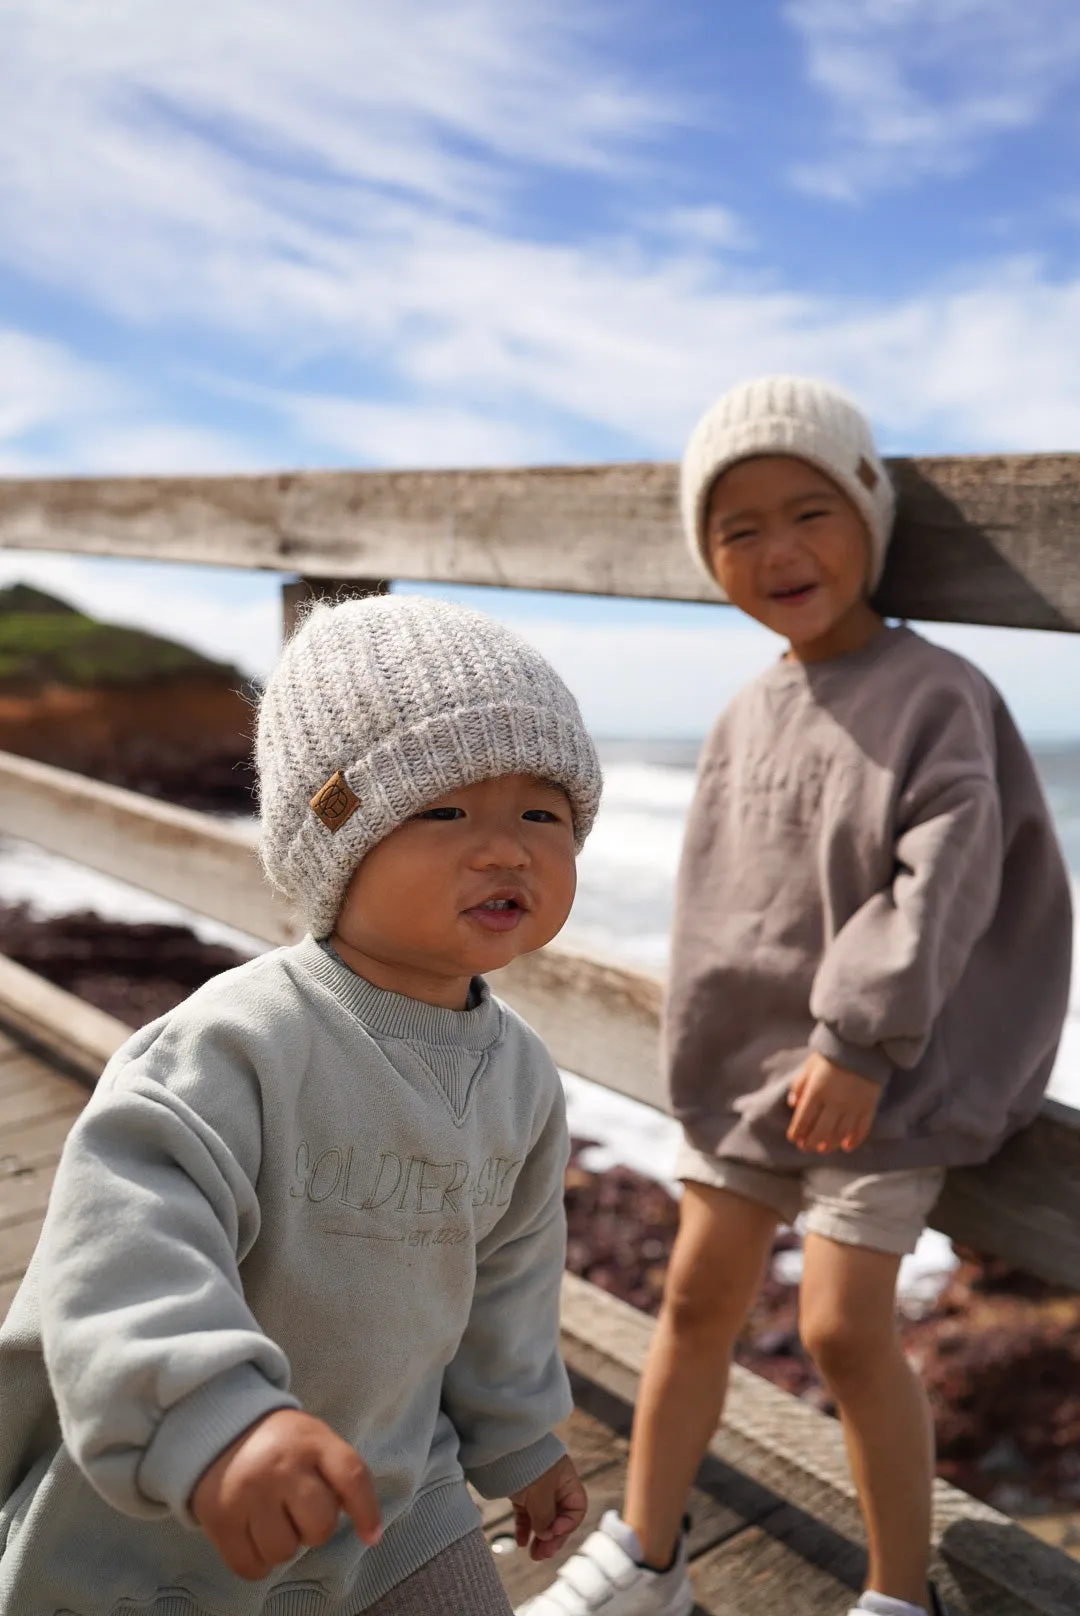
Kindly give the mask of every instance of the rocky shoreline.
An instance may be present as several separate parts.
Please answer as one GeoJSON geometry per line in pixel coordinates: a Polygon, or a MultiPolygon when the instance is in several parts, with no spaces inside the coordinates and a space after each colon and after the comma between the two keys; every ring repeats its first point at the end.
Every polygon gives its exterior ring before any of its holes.
{"type": "MultiPolygon", "coordinates": [[[[902,1320],[905,1345],[928,1385],[937,1429],[940,1475],[1015,1517],[1056,1516],[1080,1510],[1080,1298],[966,1251],[940,1298],[919,1317],[902,1320]]],[[[39,921],[25,906],[0,906],[0,951],[135,1027],[166,1011],[211,976],[241,960],[231,949],[202,942],[180,926],[110,922],[86,912],[39,921]]],[[[662,1186],[625,1166],[594,1173],[581,1159],[588,1141],[578,1140],[567,1175],[568,1267],[643,1311],[657,1312],[677,1220],[677,1204],[662,1186]]],[[[798,1343],[797,1287],[771,1271],[738,1346],[738,1362],[831,1413],[829,1396],[798,1343]]],[[[784,1231],[777,1241],[778,1252],[797,1246],[797,1238],[784,1231]]]]}

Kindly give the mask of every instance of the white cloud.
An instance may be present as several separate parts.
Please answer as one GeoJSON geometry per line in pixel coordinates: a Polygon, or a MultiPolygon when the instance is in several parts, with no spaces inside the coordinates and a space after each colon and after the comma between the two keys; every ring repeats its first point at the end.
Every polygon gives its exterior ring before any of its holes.
{"type": "MultiPolygon", "coordinates": [[[[751,257],[742,224],[721,203],[645,210],[623,236],[580,233],[574,242],[526,234],[515,220],[516,184],[542,164],[621,183],[664,112],[612,81],[567,0],[408,0],[405,4],[319,0],[300,10],[280,0],[221,0],[198,20],[163,0],[87,9],[73,0],[18,0],[0,56],[0,251],[24,273],[59,283],[127,323],[173,333],[177,368],[186,332],[210,333],[220,349],[218,391],[252,404],[253,428],[242,436],[175,419],[170,408],[92,367],[51,349],[60,380],[0,381],[0,471],[174,471],[254,468],[257,409],[283,417],[307,463],[329,458],[421,465],[588,459],[604,453],[676,455],[695,416],[722,388],[752,372],[800,369],[836,379],[863,400],[894,448],[1045,449],[1080,445],[1080,278],[1054,280],[1037,261],[986,265],[891,301],[800,295],[751,257]],[[296,362],[324,359],[356,375],[356,396],[288,386],[296,362]],[[273,380],[250,385],[251,351],[273,380]]],[[[918,34],[933,65],[985,21],[988,41],[970,54],[975,83],[1021,67],[1034,84],[1041,48],[1031,18],[1048,25],[1053,0],[1007,9],[1002,0],[793,0],[792,10],[816,50],[846,39],[920,107],[938,104],[909,68],[918,34]],[[883,41],[904,45],[891,66],[883,41]]],[[[874,150],[921,153],[921,114],[872,124],[874,150]]],[[[1080,26],[1068,12],[1056,32],[1063,61],[1080,26]]],[[[972,130],[995,100],[961,96],[972,130]]]]}
{"type": "Polygon", "coordinates": [[[15,457],[24,438],[57,423],[91,419],[103,409],[128,403],[130,390],[103,369],[83,362],[58,343],[43,340],[16,330],[0,328],[0,468],[6,456],[15,457]]]}
{"type": "Polygon", "coordinates": [[[809,77],[831,102],[834,118],[834,148],[828,157],[799,165],[794,178],[805,188],[838,199],[851,199],[885,185],[911,182],[927,174],[956,174],[972,166],[994,138],[1035,124],[1061,92],[1080,77],[1080,14],[1072,0],[821,0],[788,0],[784,11],[805,42],[809,77]]]}

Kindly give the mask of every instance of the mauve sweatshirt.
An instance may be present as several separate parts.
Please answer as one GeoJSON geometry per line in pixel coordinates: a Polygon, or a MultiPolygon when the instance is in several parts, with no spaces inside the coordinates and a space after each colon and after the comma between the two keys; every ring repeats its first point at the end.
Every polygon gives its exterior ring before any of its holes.
{"type": "Polygon", "coordinates": [[[1072,934],[1069,878],[1032,760],[999,693],[972,665],[903,627],[886,629],[861,651],[817,665],[782,659],[737,696],[718,721],[704,749],[679,877],[664,1034],[673,1107],[693,1144],[716,1154],[780,1168],[804,1166],[809,1158],[786,1140],[789,1084],[812,1050],[883,1085],[872,1135],[857,1151],[833,1159],[864,1171],[979,1162],[1034,1115],[1048,1081],[1067,1008],[1072,934]]]}

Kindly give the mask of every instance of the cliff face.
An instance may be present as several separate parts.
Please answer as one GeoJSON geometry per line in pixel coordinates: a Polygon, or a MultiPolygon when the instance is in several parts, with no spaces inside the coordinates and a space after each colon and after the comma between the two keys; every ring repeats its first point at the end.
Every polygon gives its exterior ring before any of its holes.
{"type": "Polygon", "coordinates": [[[174,642],[133,629],[101,623],[38,591],[19,586],[0,592],[0,748],[191,806],[243,810],[253,807],[251,753],[253,709],[238,671],[174,642]]]}

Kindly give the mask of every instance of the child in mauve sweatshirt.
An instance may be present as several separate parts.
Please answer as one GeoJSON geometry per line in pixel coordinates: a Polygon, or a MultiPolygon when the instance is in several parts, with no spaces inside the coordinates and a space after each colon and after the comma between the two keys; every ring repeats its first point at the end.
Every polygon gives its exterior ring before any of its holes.
{"type": "Polygon", "coordinates": [[[583,1518],[584,1491],[553,1429],[572,1406],[556,1343],[565,1236],[562,1196],[568,1145],[560,1080],[541,1042],[486,986],[482,974],[548,942],[564,924],[575,892],[575,858],[599,806],[600,766],[572,695],[541,656],[506,629],[472,611],[427,599],[395,597],[316,606],[287,647],[261,703],[258,734],[264,868],[306,919],[310,935],[220,976],[131,1039],[113,1060],[66,1143],[39,1246],[0,1337],[0,1613],[12,1616],[501,1616],[510,1612],[466,1486],[515,1501],[518,1542],[546,1558],[583,1518]]]}
{"type": "Polygon", "coordinates": [[[723,1408],[731,1352],[767,1266],[776,1228],[804,1212],[807,1230],[800,1298],[801,1337],[836,1400],[868,1536],[869,1581],[851,1616],[924,1616],[941,1605],[927,1581],[933,1448],[927,1398],[898,1341],[894,1298],[900,1259],[914,1248],[949,1167],[984,1161],[1036,1112],[1051,1070],[1068,1000],[1072,930],[1068,878],[1031,759],[998,693],[973,666],[903,627],[887,627],[873,603],[893,522],[894,494],[865,419],[845,397],[813,381],[784,377],[753,381],[721,397],[695,429],[683,460],[683,519],[692,555],[735,606],[788,640],[786,654],[723,712],[703,750],[678,887],[666,1022],[667,1063],[674,1108],[685,1129],[680,1227],[639,1399],[622,1517],[611,1512],[549,1591],[524,1607],[534,1616],[689,1616],[693,1602],[680,1523],[688,1490],[723,1408]]]}

